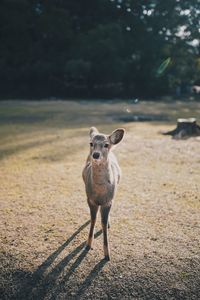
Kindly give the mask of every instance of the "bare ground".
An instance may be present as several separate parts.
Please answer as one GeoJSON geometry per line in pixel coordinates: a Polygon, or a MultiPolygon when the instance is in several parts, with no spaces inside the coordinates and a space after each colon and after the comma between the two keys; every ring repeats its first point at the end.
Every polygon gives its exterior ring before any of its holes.
{"type": "Polygon", "coordinates": [[[0,104],[0,130],[1,144],[0,148],[1,224],[1,299],[156,299],[200,299],[200,138],[192,138],[182,141],[175,141],[168,137],[158,134],[159,131],[174,128],[173,121],[179,116],[183,117],[200,116],[200,105],[196,103],[185,104],[179,103],[142,103],[138,105],[123,103],[63,102],[4,102],[0,104]],[[87,253],[84,248],[89,228],[89,215],[81,173],[88,150],[88,126],[97,125],[103,131],[108,133],[118,126],[124,126],[127,132],[124,142],[115,150],[122,169],[123,177],[111,213],[110,241],[111,245],[111,262],[107,263],[103,260],[103,253],[101,227],[98,219],[93,250],[87,253]],[[165,122],[123,123],[116,121],[116,116],[126,113],[139,113],[145,109],[146,114],[165,115],[169,120],[165,122]]]}

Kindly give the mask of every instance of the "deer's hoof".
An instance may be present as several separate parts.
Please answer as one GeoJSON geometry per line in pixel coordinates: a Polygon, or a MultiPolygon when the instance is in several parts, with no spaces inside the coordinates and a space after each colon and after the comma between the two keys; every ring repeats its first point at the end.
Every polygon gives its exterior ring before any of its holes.
{"type": "Polygon", "coordinates": [[[106,255],[105,258],[106,261],[110,261],[110,256],[108,255],[106,255]]]}
{"type": "Polygon", "coordinates": [[[88,251],[92,249],[91,246],[87,245],[86,244],[85,250],[88,251]]]}

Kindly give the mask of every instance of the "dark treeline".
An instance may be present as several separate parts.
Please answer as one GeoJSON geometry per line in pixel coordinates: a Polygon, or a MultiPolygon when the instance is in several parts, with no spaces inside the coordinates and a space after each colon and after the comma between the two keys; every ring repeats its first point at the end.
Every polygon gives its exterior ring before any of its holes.
{"type": "Polygon", "coordinates": [[[200,7],[199,1],[194,0],[66,0],[0,0],[0,97],[46,97],[50,96],[69,97],[154,97],[182,91],[186,92],[191,85],[200,83],[199,33],[200,7]]]}

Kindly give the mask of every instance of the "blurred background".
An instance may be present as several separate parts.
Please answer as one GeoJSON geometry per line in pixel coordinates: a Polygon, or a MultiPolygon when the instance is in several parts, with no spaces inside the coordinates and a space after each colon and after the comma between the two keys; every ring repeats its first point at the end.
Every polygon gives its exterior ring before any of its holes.
{"type": "Polygon", "coordinates": [[[96,98],[139,97],[156,99],[167,95],[179,97],[198,96],[200,83],[200,45],[199,41],[200,29],[200,4],[198,0],[94,0],[10,0],[1,0],[0,5],[0,95],[1,99],[10,98],[29,98],[51,97],[96,98]]]}

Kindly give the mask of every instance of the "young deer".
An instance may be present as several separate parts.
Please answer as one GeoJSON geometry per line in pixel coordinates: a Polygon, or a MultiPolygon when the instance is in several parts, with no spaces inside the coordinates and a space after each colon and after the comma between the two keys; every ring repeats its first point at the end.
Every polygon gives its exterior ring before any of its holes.
{"type": "Polygon", "coordinates": [[[108,239],[108,234],[107,230],[109,226],[108,222],[109,214],[112,205],[112,201],[114,197],[116,190],[118,182],[119,183],[121,172],[117,160],[115,156],[111,151],[114,145],[118,144],[122,139],[124,135],[124,129],[117,129],[113,131],[111,135],[107,135],[99,133],[95,127],[90,128],[90,153],[88,157],[82,174],[85,185],[87,197],[87,201],[90,209],[91,219],[90,229],[86,248],[87,250],[91,249],[92,244],[97,213],[100,205],[101,216],[101,220],[103,233],[104,255],[106,260],[110,260],[109,248],[108,239]]]}

